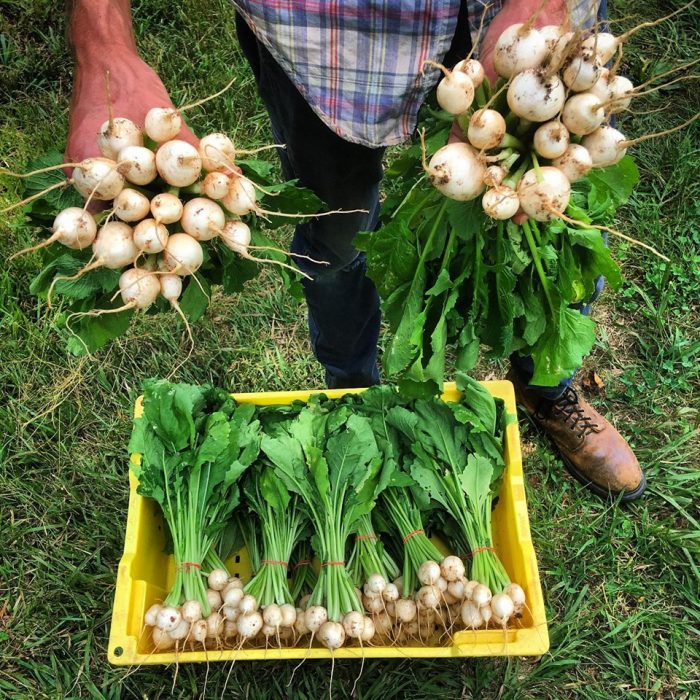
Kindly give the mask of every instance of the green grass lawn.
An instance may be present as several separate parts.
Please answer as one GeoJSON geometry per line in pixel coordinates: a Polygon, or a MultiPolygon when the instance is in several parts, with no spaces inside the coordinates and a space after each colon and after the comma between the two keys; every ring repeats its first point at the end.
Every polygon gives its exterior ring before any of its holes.
{"type": "MultiPolygon", "coordinates": [[[[669,267],[642,250],[612,242],[627,279],[619,294],[606,293],[594,311],[600,336],[586,369],[595,369],[606,387],[588,396],[629,438],[647,472],[650,488],[642,500],[625,508],[598,500],[573,482],[544,438],[522,422],[531,523],[545,594],[553,647],[539,659],[366,662],[357,698],[700,698],[700,472],[700,138],[696,126],[634,149],[643,178],[633,200],[620,214],[620,229],[657,247],[673,260],[669,267]]],[[[174,668],[112,668],[105,659],[116,570],[121,552],[128,494],[126,449],[132,406],[144,378],[167,375],[188,346],[172,315],[136,321],[127,336],[88,358],[70,358],[52,326],[53,311],[32,297],[27,289],[41,262],[36,253],[0,266],[0,698],[195,698],[204,690],[205,666],[182,666],[173,689],[174,668]]],[[[190,116],[195,131],[228,129],[244,147],[269,141],[266,117],[235,39],[232,7],[224,0],[195,1],[133,0],[139,44],[145,58],[159,71],[177,104],[214,92],[237,74],[236,88],[190,116]]],[[[237,391],[322,387],[322,374],[310,356],[303,309],[280,291],[275,275],[266,271],[236,298],[216,295],[208,313],[194,328],[197,349],[175,377],[187,381],[212,382],[237,391]]],[[[51,0],[0,1],[0,160],[15,169],[65,140],[71,77],[62,13],[51,0]]],[[[692,8],[675,21],[636,35],[625,53],[625,70],[636,82],[696,56],[700,50],[700,11],[692,8]]],[[[321,698],[328,692],[330,664],[310,661],[299,669],[289,687],[292,663],[237,664],[226,694],[235,698],[321,698]]],[[[685,82],[648,99],[621,122],[632,137],[666,128],[700,111],[698,84],[685,82]]],[[[669,11],[668,2],[616,1],[611,11],[625,28],[669,11]]],[[[3,258],[38,239],[17,214],[0,221],[0,248],[3,258]]],[[[359,669],[356,662],[336,662],[333,694],[345,698],[359,669]]],[[[228,667],[211,666],[205,693],[219,697],[228,667]]],[[[17,199],[17,183],[1,179],[0,208],[17,199]]],[[[482,364],[479,376],[504,373],[504,366],[482,364]]]]}

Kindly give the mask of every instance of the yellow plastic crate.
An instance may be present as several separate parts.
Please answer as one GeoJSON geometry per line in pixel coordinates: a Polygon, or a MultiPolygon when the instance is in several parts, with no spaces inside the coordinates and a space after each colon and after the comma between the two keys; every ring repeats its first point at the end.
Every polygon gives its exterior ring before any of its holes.
{"type": "MultiPolygon", "coordinates": [[[[174,558],[164,553],[164,526],[157,503],[136,494],[137,480],[130,473],[130,495],[123,557],[119,565],[107,658],[115,665],[163,664],[192,662],[241,661],[312,658],[330,658],[330,652],[322,647],[270,648],[251,648],[201,651],[153,652],[149,636],[143,625],[144,613],[151,604],[164,598],[175,576],[174,558]]],[[[449,644],[442,646],[387,646],[343,647],[334,652],[335,658],[459,657],[541,655],[549,649],[548,630],[536,558],[531,539],[523,480],[518,424],[514,421],[507,426],[505,445],[506,469],[498,502],[492,516],[494,546],[510,577],[522,586],[527,596],[528,608],[517,627],[505,631],[501,629],[457,631],[449,644]]],[[[307,400],[313,393],[324,393],[332,399],[363,390],[339,390],[250,393],[233,395],[238,402],[262,405],[287,404],[295,400],[307,400]]],[[[483,382],[492,395],[504,400],[507,412],[514,416],[516,407],[512,384],[506,381],[483,382]]],[[[245,550],[226,561],[230,572],[246,580],[251,573],[245,550]]],[[[458,400],[460,395],[453,383],[445,385],[444,400],[458,400]]],[[[135,407],[136,416],[140,415],[142,408],[140,398],[135,407]]],[[[132,461],[140,460],[140,455],[132,455],[132,461]]]]}

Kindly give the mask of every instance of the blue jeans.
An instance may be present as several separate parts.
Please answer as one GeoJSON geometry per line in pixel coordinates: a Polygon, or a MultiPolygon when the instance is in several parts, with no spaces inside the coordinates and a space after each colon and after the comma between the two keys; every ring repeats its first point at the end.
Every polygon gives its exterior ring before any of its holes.
{"type": "Polygon", "coordinates": [[[298,258],[295,263],[313,279],[302,280],[308,311],[308,322],[313,353],[326,370],[326,381],[329,388],[369,386],[379,383],[377,356],[380,322],[379,298],[374,283],[367,277],[365,256],[353,247],[352,240],[358,231],[376,229],[379,212],[379,188],[383,173],[382,164],[383,148],[370,148],[348,142],[337,135],[322,122],[265,47],[259,43],[241,16],[237,14],[237,28],[240,44],[253,71],[260,95],[268,111],[275,141],[287,145],[279,151],[284,178],[298,179],[300,184],[311,189],[332,209],[364,209],[370,212],[323,216],[296,226],[291,251],[329,264],[323,266],[298,258]]]}

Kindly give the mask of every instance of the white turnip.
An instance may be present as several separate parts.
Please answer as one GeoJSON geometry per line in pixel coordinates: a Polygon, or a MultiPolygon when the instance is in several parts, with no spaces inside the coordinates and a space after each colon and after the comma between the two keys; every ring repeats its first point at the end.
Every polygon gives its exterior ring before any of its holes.
{"type": "Polygon", "coordinates": [[[550,159],[556,158],[560,156],[565,152],[570,140],[567,128],[558,120],[545,122],[545,123],[538,127],[533,136],[533,144],[537,154],[545,158],[550,159]]]}
{"type": "Polygon", "coordinates": [[[529,170],[523,177],[518,186],[517,191],[523,211],[532,218],[538,221],[547,221],[557,216],[556,212],[564,212],[568,204],[571,187],[569,181],[562,171],[555,167],[546,166],[538,169],[529,170]]]}
{"type": "Polygon", "coordinates": [[[163,224],[157,223],[155,219],[149,218],[139,222],[133,229],[133,240],[138,249],[144,253],[149,254],[159,253],[164,250],[169,236],[167,228],[163,224]]]}
{"type": "Polygon", "coordinates": [[[150,208],[150,200],[139,191],[129,188],[123,188],[113,202],[113,209],[116,216],[123,221],[130,223],[139,221],[149,214],[150,208]]]}
{"type": "Polygon", "coordinates": [[[173,194],[169,193],[160,193],[151,199],[151,213],[157,222],[166,225],[177,222],[181,218],[183,210],[183,204],[179,198],[173,194]]]}
{"type": "Polygon", "coordinates": [[[155,153],[146,147],[140,146],[126,146],[120,150],[117,158],[119,172],[125,177],[128,182],[141,186],[149,185],[157,176],[157,171],[155,161],[155,153]]]}
{"type": "Polygon", "coordinates": [[[479,158],[477,152],[468,144],[461,142],[454,142],[440,148],[432,157],[429,164],[424,165],[430,181],[442,194],[449,198],[461,201],[472,200],[484,190],[485,165],[479,158]]]}
{"type": "Polygon", "coordinates": [[[156,152],[156,166],[159,174],[168,184],[177,187],[185,187],[194,183],[199,177],[202,167],[201,158],[196,148],[187,142],[175,139],[163,143],[156,152]]]}
{"type": "Polygon", "coordinates": [[[536,68],[541,65],[547,54],[547,44],[544,37],[535,29],[526,24],[515,24],[506,28],[501,34],[496,42],[493,55],[494,66],[499,75],[506,78],[510,78],[516,74],[526,70],[536,68]]]}
{"type": "Polygon", "coordinates": [[[143,134],[137,125],[129,119],[122,117],[118,117],[105,121],[100,128],[97,137],[97,144],[101,154],[105,157],[111,159],[116,159],[120,151],[128,146],[143,146],[143,134]]]}
{"type": "Polygon", "coordinates": [[[535,70],[529,69],[514,76],[508,88],[507,95],[508,104],[511,110],[520,117],[536,122],[544,122],[554,118],[562,109],[565,99],[565,88],[557,75],[548,76],[535,70]]]}
{"type": "Polygon", "coordinates": [[[588,150],[581,145],[577,144],[570,144],[565,153],[552,161],[552,165],[560,169],[571,183],[573,183],[583,179],[593,166],[592,158],[588,150]]]}
{"type": "Polygon", "coordinates": [[[468,139],[473,146],[478,149],[487,149],[496,148],[506,134],[506,123],[504,118],[498,111],[491,109],[479,109],[470,118],[467,134],[468,139]]]}

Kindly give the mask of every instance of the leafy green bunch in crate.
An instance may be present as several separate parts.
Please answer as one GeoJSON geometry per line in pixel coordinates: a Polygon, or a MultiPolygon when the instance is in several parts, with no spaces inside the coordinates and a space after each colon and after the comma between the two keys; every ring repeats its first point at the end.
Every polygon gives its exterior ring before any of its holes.
{"type": "MultiPolygon", "coordinates": [[[[45,240],[14,255],[38,249],[43,251],[43,268],[30,285],[32,292],[50,303],[62,299],[57,323],[74,355],[92,351],[126,331],[134,313],[176,311],[189,333],[189,323],[200,318],[209,304],[213,285],[220,285],[225,293],[239,293],[264,265],[274,265],[291,295],[301,299],[300,270],[288,262],[289,254],[276,247],[266,232],[296,219],[319,213],[323,203],[309,190],[296,186],[295,181],[275,183],[271,162],[244,157],[258,152],[239,150],[225,133],[204,135],[197,147],[176,138],[180,127],[161,130],[164,118],[170,119],[177,112],[153,108],[146,116],[144,130],[126,118],[109,118],[96,138],[102,156],[66,165],[59,151],[52,151],[30,165],[31,171],[24,176],[26,198],[6,210],[24,206],[30,224],[50,234],[45,240]],[[72,167],[72,176],[66,179],[62,168],[72,167]]],[[[178,115],[172,124],[182,124],[178,115]]]]}
{"type": "Polygon", "coordinates": [[[176,566],[176,579],[165,600],[152,603],[145,615],[156,650],[196,646],[287,645],[320,643],[332,650],[346,644],[438,643],[458,628],[508,627],[526,606],[522,587],[511,582],[494,549],[491,533],[491,509],[503,475],[503,444],[506,419],[502,404],[470,377],[459,375],[460,402],[403,398],[394,387],[382,386],[332,401],[319,394],[287,406],[237,405],[229,396],[209,388],[151,380],[145,387],[143,415],[136,419],[130,449],[143,455],[135,468],[140,493],[158,501],[169,529],[176,566]],[[248,582],[230,575],[223,560],[245,544],[253,570],[248,582]],[[425,531],[429,520],[450,553],[445,555],[425,531]]]}

